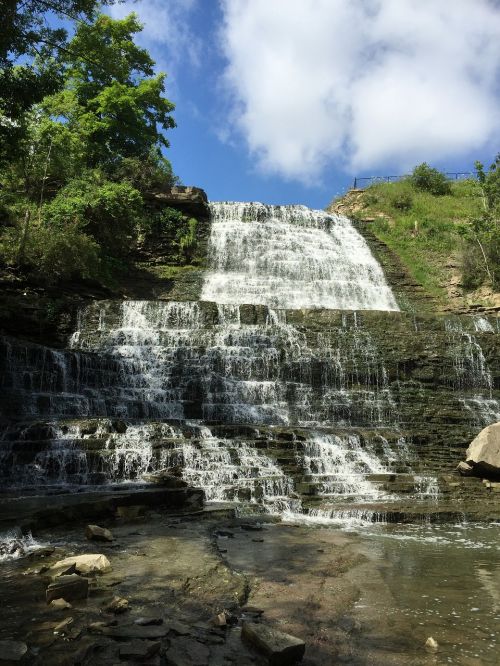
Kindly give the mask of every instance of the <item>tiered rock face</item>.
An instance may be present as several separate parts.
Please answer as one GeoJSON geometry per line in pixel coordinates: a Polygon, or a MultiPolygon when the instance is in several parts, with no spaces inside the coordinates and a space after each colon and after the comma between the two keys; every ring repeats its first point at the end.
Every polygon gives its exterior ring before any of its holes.
{"type": "Polygon", "coordinates": [[[72,336],[72,350],[58,351],[5,338],[1,358],[4,393],[1,404],[4,416],[63,417],[109,416],[123,418],[194,418],[227,423],[263,423],[305,426],[397,427],[417,441],[465,446],[479,426],[488,424],[499,414],[500,382],[500,341],[495,320],[486,318],[417,316],[402,313],[318,311],[275,311],[263,306],[223,306],[205,302],[106,301],[93,303],[81,312],[78,331],[72,336]]]}
{"type": "Polygon", "coordinates": [[[206,302],[95,302],[80,313],[79,328],[72,337],[72,350],[63,352],[6,339],[2,359],[5,394],[2,404],[4,417],[17,415],[23,421],[4,430],[2,445],[3,484],[95,485],[123,480],[138,480],[151,471],[180,466],[185,480],[204,489],[209,500],[254,502],[273,511],[304,509],[329,513],[329,501],[381,502],[392,493],[428,498],[436,491],[430,475],[450,474],[466,445],[476,431],[500,412],[499,370],[500,342],[495,321],[483,318],[415,316],[399,312],[277,311],[260,305],[224,306],[206,302]]]}
{"type": "Polygon", "coordinates": [[[230,304],[207,301],[96,301],[82,309],[68,349],[59,351],[9,338],[3,340],[0,356],[1,387],[0,408],[4,423],[1,447],[0,474],[5,482],[26,486],[63,484],[92,486],[124,480],[140,480],[145,473],[179,467],[186,482],[203,487],[208,499],[249,501],[273,511],[298,510],[306,506],[329,517],[332,502],[376,503],[395,491],[404,497],[431,498],[436,493],[436,473],[451,473],[468,443],[481,427],[500,418],[500,338],[497,318],[417,315],[399,312],[378,265],[348,222],[296,207],[281,208],[226,203],[217,207],[211,238],[212,268],[204,284],[205,294],[230,294],[230,304]],[[328,309],[330,303],[342,308],[349,301],[368,308],[360,312],[328,309]],[[245,253],[234,258],[235,234],[243,232],[245,253]],[[313,250],[318,239],[329,248],[324,263],[313,250]]]}

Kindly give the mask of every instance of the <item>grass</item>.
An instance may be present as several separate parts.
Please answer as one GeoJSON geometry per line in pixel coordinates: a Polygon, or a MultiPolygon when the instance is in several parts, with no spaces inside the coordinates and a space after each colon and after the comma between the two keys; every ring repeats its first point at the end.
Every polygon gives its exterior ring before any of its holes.
{"type": "Polygon", "coordinates": [[[441,300],[446,296],[443,286],[450,276],[449,259],[456,259],[461,251],[462,239],[458,232],[458,226],[470,217],[479,213],[482,205],[476,180],[464,180],[452,184],[451,195],[437,196],[417,190],[407,181],[376,184],[366,189],[362,198],[362,215],[358,211],[357,216],[375,218],[371,226],[373,232],[395,252],[406,266],[412,276],[429,294],[441,300]]]}

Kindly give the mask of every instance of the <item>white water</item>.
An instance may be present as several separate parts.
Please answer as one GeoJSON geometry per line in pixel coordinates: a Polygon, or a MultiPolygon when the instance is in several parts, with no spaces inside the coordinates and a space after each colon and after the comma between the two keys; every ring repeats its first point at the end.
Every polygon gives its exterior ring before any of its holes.
{"type": "Polygon", "coordinates": [[[284,309],[319,308],[361,310],[399,310],[397,304],[380,265],[373,256],[366,242],[346,217],[308,209],[303,206],[270,206],[257,203],[211,203],[212,223],[209,252],[212,266],[203,286],[202,299],[227,304],[261,304],[284,309]]]}

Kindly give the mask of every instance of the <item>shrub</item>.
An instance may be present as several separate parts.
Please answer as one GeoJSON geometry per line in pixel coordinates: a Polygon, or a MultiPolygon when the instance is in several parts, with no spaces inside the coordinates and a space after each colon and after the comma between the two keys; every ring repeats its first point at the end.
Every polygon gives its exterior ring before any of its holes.
{"type": "Polygon", "coordinates": [[[55,198],[44,209],[44,219],[49,226],[62,230],[74,225],[85,234],[94,238],[110,256],[120,257],[127,254],[134,243],[143,212],[141,195],[130,183],[116,183],[105,180],[98,174],[90,174],[72,181],[58,192],[55,198]]]}
{"type": "MultiPolygon", "coordinates": [[[[23,256],[23,265],[45,283],[56,283],[61,280],[76,278],[94,279],[99,277],[101,262],[101,253],[99,245],[94,239],[82,232],[75,225],[62,229],[50,228],[45,225],[37,225],[32,227],[26,241],[23,256]]],[[[16,265],[22,230],[13,228],[4,233],[0,247],[0,256],[7,265],[16,265]]]]}
{"type": "Polygon", "coordinates": [[[400,192],[393,197],[391,202],[393,207],[401,211],[407,211],[411,209],[413,205],[413,198],[409,192],[400,192]]]}
{"type": "Polygon", "coordinates": [[[450,194],[452,191],[450,183],[444,174],[424,163],[415,168],[409,178],[410,183],[417,189],[423,191],[428,192],[434,195],[439,196],[450,194]]]}

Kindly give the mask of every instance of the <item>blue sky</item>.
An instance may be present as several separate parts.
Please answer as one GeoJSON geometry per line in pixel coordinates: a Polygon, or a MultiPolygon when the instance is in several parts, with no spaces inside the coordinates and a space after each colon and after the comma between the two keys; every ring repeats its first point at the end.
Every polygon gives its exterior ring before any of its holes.
{"type": "Polygon", "coordinates": [[[499,136],[500,10],[494,0],[454,0],[452,13],[448,0],[200,0],[140,0],[114,6],[107,11],[118,17],[135,10],[146,25],[139,41],[150,50],[160,69],[168,73],[167,95],[176,105],[175,117],[178,127],[167,134],[172,145],[167,154],[183,183],[203,187],[211,200],[244,200],[271,203],[301,203],[320,209],[352,183],[354,176],[401,174],[423,160],[448,171],[472,169],[475,158],[490,163],[500,148],[499,136]]]}

